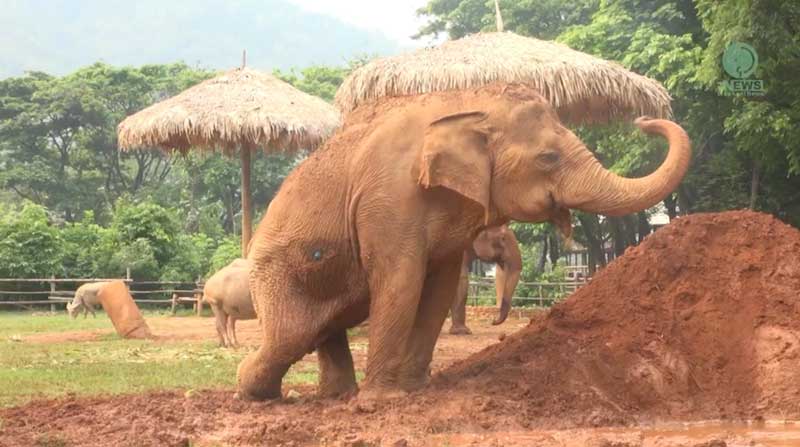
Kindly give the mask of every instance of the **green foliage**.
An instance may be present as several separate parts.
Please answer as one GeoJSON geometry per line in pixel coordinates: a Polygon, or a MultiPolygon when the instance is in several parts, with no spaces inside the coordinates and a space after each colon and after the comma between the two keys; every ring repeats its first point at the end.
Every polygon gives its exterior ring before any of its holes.
{"type": "Polygon", "coordinates": [[[210,266],[207,272],[206,277],[210,276],[217,271],[227,265],[234,260],[240,257],[242,252],[240,242],[238,238],[227,238],[220,243],[211,257],[210,266]]]}
{"type": "Polygon", "coordinates": [[[300,90],[311,95],[319,97],[329,102],[333,101],[336,91],[343,81],[349,72],[351,68],[341,67],[315,66],[310,66],[300,71],[293,69],[286,73],[277,70],[273,73],[281,79],[289,83],[300,90]]]}
{"type": "Polygon", "coordinates": [[[73,278],[89,278],[101,276],[100,272],[105,268],[102,264],[104,243],[110,239],[111,230],[102,227],[94,223],[94,213],[88,210],[81,221],[65,224],[59,231],[64,244],[63,256],[61,261],[62,269],[61,276],[73,278]]]}
{"type": "Polygon", "coordinates": [[[5,216],[0,217],[0,277],[47,277],[58,272],[63,251],[63,243],[58,231],[50,222],[46,211],[43,207],[30,203],[25,203],[19,211],[6,210],[5,216]]]}
{"type": "Polygon", "coordinates": [[[166,281],[176,281],[193,282],[199,279],[204,273],[208,271],[213,260],[212,255],[215,251],[215,247],[214,240],[208,236],[202,233],[197,233],[192,235],[180,235],[177,240],[177,251],[178,255],[174,257],[165,265],[160,279],[166,281]]]}
{"type": "Polygon", "coordinates": [[[180,229],[177,218],[174,212],[154,203],[144,202],[133,204],[121,200],[117,205],[111,226],[118,243],[122,246],[136,244],[141,248],[150,247],[156,262],[160,265],[164,265],[178,254],[177,239],[180,229]]]}

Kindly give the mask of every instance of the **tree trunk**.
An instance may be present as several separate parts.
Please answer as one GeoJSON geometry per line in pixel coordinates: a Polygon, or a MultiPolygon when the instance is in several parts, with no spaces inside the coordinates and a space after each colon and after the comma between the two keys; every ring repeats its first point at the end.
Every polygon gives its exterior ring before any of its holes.
{"type": "Polygon", "coordinates": [[[670,194],[665,198],[664,203],[667,213],[669,217],[670,221],[677,217],[677,201],[674,194],[670,194]]]}
{"type": "Polygon", "coordinates": [[[559,245],[557,237],[552,231],[548,236],[550,240],[549,243],[549,251],[551,264],[553,269],[555,269],[557,265],[560,254],[559,245]]]}
{"type": "Polygon", "coordinates": [[[644,212],[640,212],[637,214],[638,222],[638,233],[639,237],[638,239],[638,243],[641,243],[646,236],[650,234],[652,230],[648,220],[647,214],[644,212]]]}
{"type": "Polygon", "coordinates": [[[242,165],[241,188],[242,220],[242,236],[241,240],[242,246],[242,257],[246,258],[248,246],[251,238],[252,227],[251,204],[250,177],[250,162],[251,154],[249,149],[244,148],[240,148],[241,160],[242,165]]]}
{"type": "Polygon", "coordinates": [[[623,226],[621,218],[614,217],[610,217],[608,220],[611,227],[612,242],[614,250],[615,257],[619,257],[623,254],[626,247],[625,239],[625,235],[622,226],[623,226]]]}
{"type": "Polygon", "coordinates": [[[679,186],[677,193],[677,201],[679,208],[679,215],[686,215],[690,213],[691,209],[691,204],[692,202],[688,192],[683,186],[679,186]]]}
{"type": "Polygon", "coordinates": [[[599,221],[596,215],[591,215],[578,212],[577,216],[579,221],[587,243],[589,270],[590,275],[595,273],[597,265],[605,266],[606,264],[601,241],[597,234],[597,230],[599,227],[599,221]]]}
{"type": "Polygon", "coordinates": [[[224,195],[225,199],[225,203],[227,214],[227,222],[229,225],[230,232],[234,235],[236,235],[235,219],[234,202],[234,192],[230,190],[231,189],[227,187],[224,195]]]}
{"type": "Polygon", "coordinates": [[[626,240],[625,238],[625,244],[626,248],[628,247],[637,245],[638,241],[638,222],[636,214],[631,214],[623,217],[626,240]]]}
{"type": "Polygon", "coordinates": [[[758,198],[758,194],[760,178],[760,173],[761,167],[759,161],[754,161],[752,171],[749,206],[749,210],[750,209],[755,211],[758,198]]]}
{"type": "Polygon", "coordinates": [[[538,261],[538,266],[537,272],[544,272],[548,251],[548,240],[546,236],[542,239],[542,249],[541,254],[538,261]]]}

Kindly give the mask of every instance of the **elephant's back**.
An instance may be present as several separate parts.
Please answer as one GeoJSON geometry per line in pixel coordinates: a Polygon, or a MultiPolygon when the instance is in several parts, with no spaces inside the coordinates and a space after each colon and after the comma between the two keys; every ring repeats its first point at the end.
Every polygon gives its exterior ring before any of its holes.
{"type": "Polygon", "coordinates": [[[76,290],[76,294],[82,297],[83,301],[87,304],[96,305],[100,304],[98,295],[100,290],[110,282],[93,282],[84,284],[76,290]]]}

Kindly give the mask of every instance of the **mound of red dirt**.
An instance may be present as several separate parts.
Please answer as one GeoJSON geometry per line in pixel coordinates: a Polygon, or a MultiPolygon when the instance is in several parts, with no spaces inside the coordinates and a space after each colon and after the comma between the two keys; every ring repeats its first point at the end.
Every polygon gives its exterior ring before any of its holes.
{"type": "Polygon", "coordinates": [[[556,425],[585,425],[629,423],[662,419],[800,418],[800,232],[768,215],[746,211],[711,214],[697,214],[675,220],[617,259],[585,286],[527,328],[442,372],[434,381],[439,393],[487,391],[503,414],[518,414],[516,421],[523,426],[547,419],[556,425]]]}

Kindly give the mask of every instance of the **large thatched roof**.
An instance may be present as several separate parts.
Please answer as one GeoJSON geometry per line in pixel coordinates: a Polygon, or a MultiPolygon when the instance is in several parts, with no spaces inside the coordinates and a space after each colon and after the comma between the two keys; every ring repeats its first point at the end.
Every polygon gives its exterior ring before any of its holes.
{"type": "Polygon", "coordinates": [[[492,32],[472,35],[458,40],[446,42],[437,47],[421,49],[413,52],[375,60],[354,71],[338,90],[335,101],[340,110],[347,112],[364,102],[386,96],[397,96],[475,87],[494,81],[523,82],[536,88],[554,105],[564,119],[569,122],[604,122],[614,118],[625,118],[643,115],[666,118],[671,115],[670,96],[663,86],[656,81],[634,73],[617,64],[572,49],[562,44],[525,37],[507,32],[492,32]]]}
{"type": "Polygon", "coordinates": [[[154,147],[185,152],[190,148],[219,149],[229,153],[238,148],[278,150],[293,150],[316,147],[340,125],[339,112],[323,100],[304,93],[271,75],[246,68],[237,68],[203,82],[173,97],[153,105],[123,120],[118,127],[118,143],[121,148],[154,147]]]}

